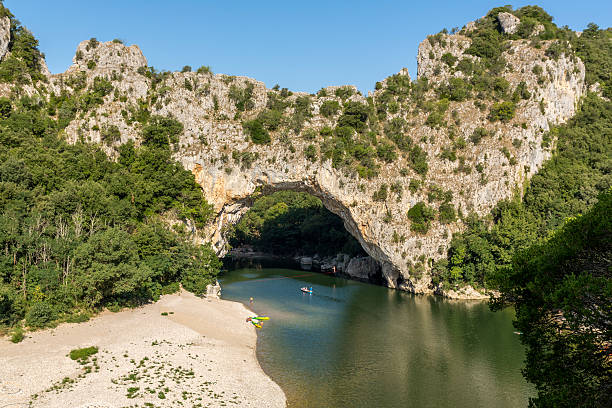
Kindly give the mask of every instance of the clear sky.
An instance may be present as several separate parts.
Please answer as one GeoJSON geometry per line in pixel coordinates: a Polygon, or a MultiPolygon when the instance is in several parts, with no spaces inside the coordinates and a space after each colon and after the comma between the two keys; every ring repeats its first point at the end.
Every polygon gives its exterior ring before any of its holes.
{"type": "MultiPolygon", "coordinates": [[[[488,9],[505,3],[481,0],[393,1],[330,0],[292,1],[261,0],[257,1],[160,0],[4,0],[5,4],[38,38],[52,73],[64,72],[70,64],[78,42],[93,37],[105,42],[117,38],[141,47],[150,65],[160,70],[178,70],[185,65],[194,66],[209,65],[215,73],[249,76],[264,82],[270,87],[277,83],[294,91],[315,92],[323,86],[353,84],[365,92],[372,89],[375,83],[407,66],[413,78],[416,73],[416,55],[419,42],[444,28],[459,27],[485,14],[488,9]]],[[[581,31],[591,21],[605,28],[612,25],[612,1],[544,0],[537,3],[552,15],[556,24],[581,31]]],[[[514,8],[533,2],[515,2],[514,8]]]]}

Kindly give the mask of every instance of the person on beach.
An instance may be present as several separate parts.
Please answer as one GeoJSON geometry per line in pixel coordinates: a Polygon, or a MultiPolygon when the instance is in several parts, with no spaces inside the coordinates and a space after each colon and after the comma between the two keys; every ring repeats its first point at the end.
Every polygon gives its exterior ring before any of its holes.
{"type": "Polygon", "coordinates": [[[249,301],[252,305],[253,301],[253,297],[250,297],[249,301]]]}

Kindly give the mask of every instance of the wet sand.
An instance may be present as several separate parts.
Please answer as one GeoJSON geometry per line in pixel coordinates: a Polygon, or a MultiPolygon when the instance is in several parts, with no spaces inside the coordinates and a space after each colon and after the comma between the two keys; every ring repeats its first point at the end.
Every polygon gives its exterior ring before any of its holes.
{"type": "Polygon", "coordinates": [[[261,369],[255,356],[256,336],[255,328],[244,320],[251,314],[242,304],[216,299],[200,299],[187,292],[181,294],[164,296],[159,302],[142,307],[117,313],[105,312],[86,323],[61,325],[54,329],[30,333],[21,343],[13,344],[6,338],[0,339],[0,408],[25,406],[57,408],[71,407],[80,408],[114,408],[134,406],[177,407],[286,407],[284,392],[261,369]],[[100,350],[83,365],[67,357],[71,350],[95,345],[100,350]]]}

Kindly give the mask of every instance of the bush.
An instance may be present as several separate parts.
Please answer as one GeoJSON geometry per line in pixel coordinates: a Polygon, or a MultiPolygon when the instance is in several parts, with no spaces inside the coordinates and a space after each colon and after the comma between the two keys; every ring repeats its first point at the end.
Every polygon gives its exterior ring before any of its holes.
{"type": "Polygon", "coordinates": [[[181,69],[181,73],[193,72],[192,71],[192,67],[188,65],[186,65],[181,69]]]}
{"type": "Polygon", "coordinates": [[[27,312],[25,316],[26,323],[29,327],[36,328],[44,328],[57,319],[57,315],[55,310],[50,304],[43,301],[39,301],[41,302],[34,303],[27,312]]]}
{"type": "Polygon", "coordinates": [[[24,338],[25,337],[23,327],[19,326],[15,328],[11,334],[11,342],[16,343],[17,343],[21,342],[24,338]]]}
{"type": "Polygon", "coordinates": [[[358,102],[349,102],[345,104],[343,114],[338,118],[338,122],[337,126],[342,127],[350,126],[357,131],[360,132],[365,129],[368,118],[368,106],[358,102]]]}
{"type": "Polygon", "coordinates": [[[316,161],[317,155],[317,151],[315,146],[311,144],[307,146],[307,147],[305,150],[305,157],[309,160],[313,162],[316,161]]]}
{"type": "Polygon", "coordinates": [[[374,201],[386,201],[388,193],[388,188],[387,184],[382,184],[378,190],[374,192],[372,197],[374,201]]]}
{"type": "Polygon", "coordinates": [[[121,133],[116,125],[109,125],[111,126],[104,127],[101,133],[101,139],[104,143],[109,144],[111,144],[115,142],[120,141],[121,137],[121,133]]]}
{"type": "Polygon", "coordinates": [[[264,127],[262,123],[258,118],[253,120],[244,122],[243,127],[249,134],[253,143],[258,144],[268,144],[272,141],[268,132],[264,127]]]}
{"type": "Polygon", "coordinates": [[[376,150],[378,157],[382,160],[387,163],[391,163],[397,159],[397,153],[395,149],[394,145],[389,142],[385,141],[380,141],[376,146],[376,150]]]}
{"type": "Polygon", "coordinates": [[[431,222],[434,218],[434,210],[421,201],[416,204],[408,211],[407,215],[411,222],[411,231],[423,234],[427,233],[430,227],[431,222]]]}
{"type": "Polygon", "coordinates": [[[427,153],[418,145],[414,145],[409,152],[409,160],[410,164],[414,171],[423,176],[427,174],[428,169],[428,165],[427,161],[428,157],[427,153]]]}
{"type": "Polygon", "coordinates": [[[510,120],[514,117],[516,108],[514,103],[509,101],[497,103],[491,107],[490,116],[491,121],[498,121],[506,122],[510,120]]]}
{"type": "Polygon", "coordinates": [[[442,55],[441,60],[441,61],[445,63],[451,68],[453,67],[456,62],[458,58],[452,54],[450,53],[446,53],[442,55]]]}
{"type": "Polygon", "coordinates": [[[337,101],[333,100],[328,100],[323,102],[320,108],[320,113],[325,117],[329,118],[336,115],[340,109],[340,105],[337,101]]]}
{"type": "Polygon", "coordinates": [[[487,130],[481,127],[477,127],[473,132],[471,136],[470,135],[470,139],[474,144],[478,144],[482,138],[488,136],[488,134],[487,130]]]}
{"type": "Polygon", "coordinates": [[[204,65],[202,66],[201,66],[197,69],[197,73],[200,74],[211,74],[212,72],[210,66],[206,66],[204,65]]]}
{"type": "Polygon", "coordinates": [[[456,219],[456,212],[454,207],[451,203],[447,202],[441,204],[439,208],[439,222],[442,224],[448,224],[454,222],[456,219]]]}
{"type": "Polygon", "coordinates": [[[142,133],[143,141],[145,145],[160,147],[166,147],[179,141],[179,136],[183,131],[183,124],[175,119],[167,117],[157,116],[153,116],[150,120],[148,125],[143,128],[142,133]]]}
{"type": "Polygon", "coordinates": [[[79,349],[75,349],[70,351],[69,356],[72,360],[79,360],[83,362],[89,359],[89,357],[97,353],[98,353],[98,347],[92,346],[88,347],[79,349]]]}

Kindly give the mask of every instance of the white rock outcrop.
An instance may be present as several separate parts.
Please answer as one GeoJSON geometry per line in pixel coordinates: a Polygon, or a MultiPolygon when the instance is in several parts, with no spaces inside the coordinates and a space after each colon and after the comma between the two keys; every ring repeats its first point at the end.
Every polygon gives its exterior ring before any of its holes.
{"type": "Polygon", "coordinates": [[[502,12],[498,14],[497,18],[501,28],[502,32],[506,34],[514,34],[517,30],[520,24],[520,19],[512,14],[507,12],[502,12]]]}
{"type": "Polygon", "coordinates": [[[9,17],[4,17],[0,19],[0,61],[3,60],[8,51],[11,38],[11,22],[9,17]]]}

